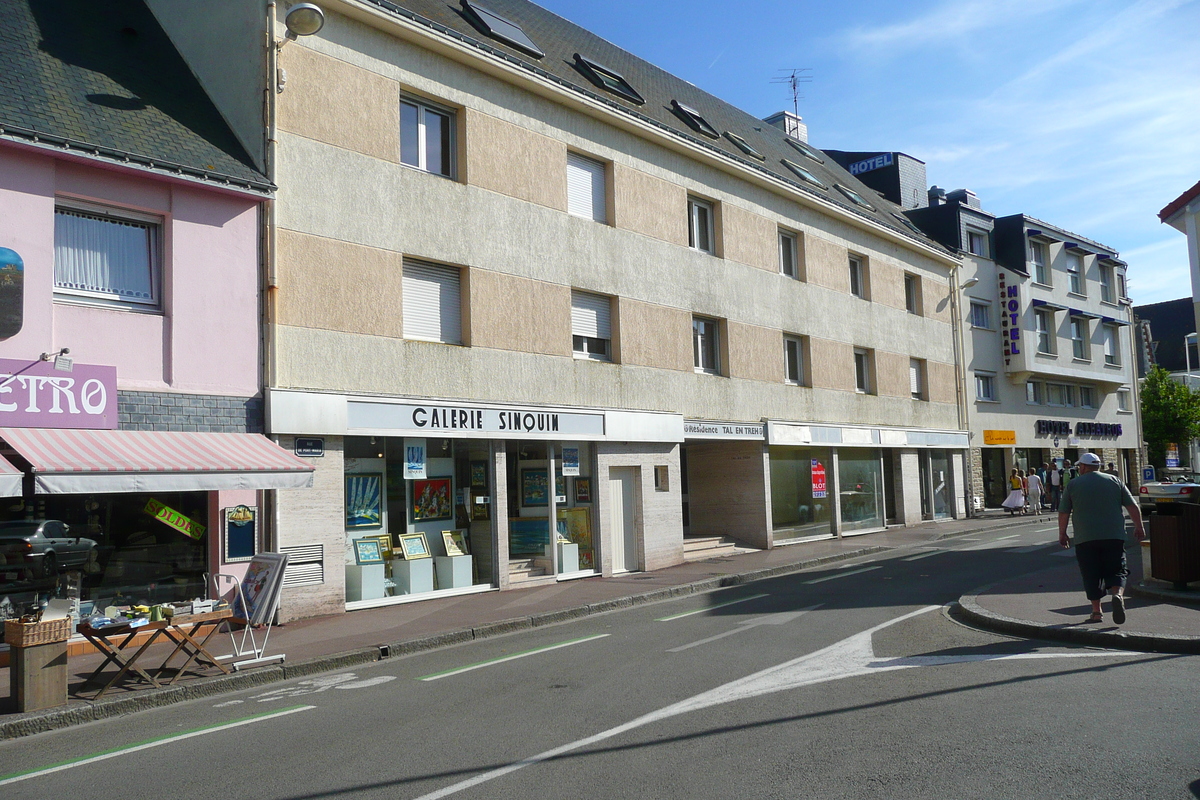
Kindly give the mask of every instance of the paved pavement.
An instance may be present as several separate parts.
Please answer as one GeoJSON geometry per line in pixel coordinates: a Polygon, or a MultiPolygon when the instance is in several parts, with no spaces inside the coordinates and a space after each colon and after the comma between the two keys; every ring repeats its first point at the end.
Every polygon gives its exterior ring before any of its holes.
{"type": "MultiPolygon", "coordinates": [[[[229,676],[182,678],[176,686],[165,688],[115,688],[95,703],[75,695],[81,681],[100,661],[100,655],[72,657],[69,664],[70,700],[66,706],[38,712],[11,713],[8,668],[0,669],[0,740],[227,692],[551,624],[636,605],[746,583],[887,550],[917,546],[956,536],[1047,522],[1045,517],[1012,517],[992,511],[974,519],[940,522],[841,539],[802,543],[763,551],[690,563],[654,572],[578,580],[522,589],[437,599],[305,620],[278,627],[270,634],[268,653],[287,653],[285,663],[249,669],[229,676]]],[[[1200,606],[1177,602],[1190,594],[1135,597],[1128,602],[1128,623],[1123,627],[1079,624],[1088,613],[1073,558],[1059,566],[976,590],[960,600],[959,617],[970,624],[1021,637],[1061,640],[1104,647],[1169,652],[1200,653],[1200,606]]],[[[1135,582],[1141,579],[1141,549],[1130,547],[1135,582]]],[[[1159,591],[1147,580],[1145,591],[1159,591]]]]}

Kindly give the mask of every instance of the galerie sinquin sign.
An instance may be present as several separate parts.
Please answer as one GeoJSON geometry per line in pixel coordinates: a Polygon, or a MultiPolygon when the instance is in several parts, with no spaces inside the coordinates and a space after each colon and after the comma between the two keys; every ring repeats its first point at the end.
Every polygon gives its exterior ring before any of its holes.
{"type": "Polygon", "coordinates": [[[0,359],[0,427],[99,429],[115,430],[118,426],[116,368],[109,366],[75,364],[70,372],[57,370],[52,362],[0,359]]]}

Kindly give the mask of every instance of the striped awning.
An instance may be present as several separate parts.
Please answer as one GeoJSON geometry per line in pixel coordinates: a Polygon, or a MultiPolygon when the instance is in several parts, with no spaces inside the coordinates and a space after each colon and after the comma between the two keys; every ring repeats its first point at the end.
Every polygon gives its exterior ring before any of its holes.
{"type": "Polygon", "coordinates": [[[23,472],[4,459],[0,457],[0,497],[22,497],[22,484],[23,472]]]}
{"type": "Polygon", "coordinates": [[[35,492],[50,494],[229,490],[236,489],[287,489],[311,487],[314,467],[259,434],[189,432],[5,428],[0,429],[0,439],[28,462],[35,479],[35,492]]]}

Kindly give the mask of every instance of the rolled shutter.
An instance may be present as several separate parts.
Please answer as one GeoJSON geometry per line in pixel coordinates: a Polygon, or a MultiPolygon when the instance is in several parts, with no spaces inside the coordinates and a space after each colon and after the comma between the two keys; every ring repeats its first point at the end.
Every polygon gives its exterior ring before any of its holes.
{"type": "Polygon", "coordinates": [[[460,268],[405,260],[403,267],[403,326],[405,338],[419,339],[457,344],[462,343],[460,299],[460,268]]]}
{"type": "Polygon", "coordinates": [[[611,300],[608,296],[572,291],[572,335],[607,340],[611,340],[611,300]]]}
{"type": "Polygon", "coordinates": [[[922,393],[921,362],[917,359],[910,359],[910,392],[915,396],[920,396],[922,393]]]}
{"type": "Polygon", "coordinates": [[[601,162],[572,153],[567,154],[567,174],[568,210],[570,214],[606,223],[606,210],[605,165],[601,162]]]}

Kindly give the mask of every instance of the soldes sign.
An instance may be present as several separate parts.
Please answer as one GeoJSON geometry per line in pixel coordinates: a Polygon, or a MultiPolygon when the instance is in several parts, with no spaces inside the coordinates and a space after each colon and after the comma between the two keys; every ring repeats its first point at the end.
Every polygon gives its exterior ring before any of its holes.
{"type": "Polygon", "coordinates": [[[52,362],[0,359],[0,427],[95,429],[118,429],[116,368],[109,366],[74,364],[70,372],[57,370],[52,362]]]}

